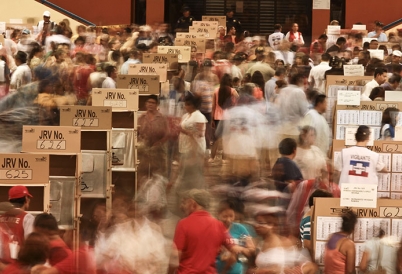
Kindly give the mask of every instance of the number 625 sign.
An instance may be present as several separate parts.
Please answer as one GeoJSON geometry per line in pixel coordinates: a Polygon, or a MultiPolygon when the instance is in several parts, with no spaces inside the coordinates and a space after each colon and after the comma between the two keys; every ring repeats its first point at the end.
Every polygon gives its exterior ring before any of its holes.
{"type": "Polygon", "coordinates": [[[41,154],[27,154],[21,153],[19,154],[4,154],[0,155],[0,182],[3,183],[15,184],[16,183],[26,184],[39,183],[49,183],[49,155],[41,154]]]}

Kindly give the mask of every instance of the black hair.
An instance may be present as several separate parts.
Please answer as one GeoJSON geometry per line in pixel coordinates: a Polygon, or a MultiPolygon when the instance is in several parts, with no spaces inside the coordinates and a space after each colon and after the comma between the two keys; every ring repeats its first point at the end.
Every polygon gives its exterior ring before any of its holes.
{"type": "Polygon", "coordinates": [[[286,73],[286,69],[281,67],[279,68],[277,68],[275,72],[275,76],[279,76],[287,74],[286,73]]]}
{"type": "Polygon", "coordinates": [[[322,61],[326,61],[326,62],[330,60],[331,59],[331,55],[327,53],[325,53],[321,55],[321,59],[322,61]]]}
{"type": "Polygon", "coordinates": [[[373,101],[377,98],[384,98],[385,94],[385,91],[383,87],[375,87],[375,89],[374,87],[370,93],[369,98],[373,101]]]}
{"type": "Polygon", "coordinates": [[[18,205],[20,207],[21,207],[25,204],[26,200],[26,196],[24,196],[24,197],[12,199],[9,199],[9,202],[13,204],[18,205]]]}
{"type": "Polygon", "coordinates": [[[318,39],[328,39],[328,36],[325,34],[321,34],[318,39]]]}
{"type": "Polygon", "coordinates": [[[323,197],[333,197],[332,193],[326,191],[321,189],[317,189],[310,195],[309,200],[309,207],[312,207],[314,204],[314,198],[323,197]]]}
{"type": "Polygon", "coordinates": [[[200,105],[201,105],[201,101],[202,101],[200,96],[197,96],[190,93],[191,94],[186,95],[184,99],[184,102],[187,103],[191,104],[195,109],[199,109],[200,105]]]}
{"type": "Polygon", "coordinates": [[[337,45],[341,44],[345,44],[346,42],[346,38],[342,37],[339,37],[336,42],[336,44],[339,44],[337,45]]]}
{"type": "Polygon", "coordinates": [[[109,67],[108,65],[105,69],[106,74],[107,72],[108,77],[110,77],[112,73],[116,70],[116,66],[109,65],[109,67]]]}
{"type": "Polygon", "coordinates": [[[325,94],[317,94],[314,99],[314,107],[315,107],[319,104],[324,102],[327,97],[325,94]]]}
{"type": "Polygon", "coordinates": [[[378,77],[376,76],[378,75],[382,75],[383,73],[387,73],[387,69],[383,67],[379,67],[375,69],[374,74],[374,78],[378,77]]]}
{"type": "Polygon", "coordinates": [[[304,77],[305,76],[301,73],[297,71],[293,71],[295,72],[290,73],[289,78],[289,83],[294,85],[298,85],[303,81],[304,77]]]}
{"type": "Polygon", "coordinates": [[[251,78],[251,82],[255,84],[263,90],[265,85],[265,82],[263,76],[261,72],[257,70],[253,73],[251,78]]]}
{"type": "Polygon", "coordinates": [[[84,43],[85,45],[85,38],[81,36],[80,36],[78,37],[76,38],[78,39],[75,39],[74,43],[80,42],[80,41],[84,43]]]}
{"type": "Polygon", "coordinates": [[[49,256],[50,249],[49,245],[48,240],[45,235],[35,232],[31,232],[25,240],[23,245],[18,253],[18,263],[23,266],[29,266],[31,267],[38,264],[45,264],[49,256]]]}
{"type": "Polygon", "coordinates": [[[393,74],[389,79],[388,82],[392,84],[395,83],[400,83],[402,77],[401,76],[397,74],[393,74]]]}
{"type": "Polygon", "coordinates": [[[351,210],[347,210],[346,212],[342,214],[342,223],[341,230],[344,232],[348,233],[352,233],[354,230],[355,226],[357,222],[357,215],[351,210]]]}
{"type": "Polygon", "coordinates": [[[220,86],[218,92],[218,105],[223,109],[227,108],[231,106],[228,101],[230,100],[231,96],[232,79],[230,75],[230,74],[225,73],[222,77],[221,79],[220,86]]]}
{"type": "Polygon", "coordinates": [[[391,124],[389,125],[395,126],[396,122],[395,116],[392,115],[393,111],[394,112],[398,113],[399,111],[400,110],[394,107],[388,107],[390,108],[386,108],[383,113],[382,118],[381,124],[381,128],[386,124],[391,124]]]}
{"type": "Polygon", "coordinates": [[[296,141],[292,138],[284,138],[279,144],[279,150],[280,154],[285,155],[289,155],[293,154],[297,147],[297,145],[296,141]]]}
{"type": "Polygon", "coordinates": [[[275,24],[274,26],[274,30],[280,30],[282,27],[282,25],[280,24],[275,24]]]}
{"type": "Polygon", "coordinates": [[[36,228],[40,228],[49,231],[49,232],[58,233],[58,226],[56,218],[51,214],[46,213],[42,213],[38,215],[35,218],[33,226],[36,228]]]}
{"type": "Polygon", "coordinates": [[[355,138],[357,142],[363,142],[368,140],[370,135],[370,128],[368,126],[362,125],[360,126],[359,126],[355,135],[355,138]]]}
{"type": "Polygon", "coordinates": [[[22,63],[26,63],[27,61],[27,55],[26,53],[22,51],[18,51],[15,56],[15,59],[17,59],[22,63]]]}
{"type": "Polygon", "coordinates": [[[147,101],[151,99],[156,101],[157,104],[159,102],[158,97],[158,96],[154,94],[150,94],[152,95],[147,96],[146,102],[147,101]]]}

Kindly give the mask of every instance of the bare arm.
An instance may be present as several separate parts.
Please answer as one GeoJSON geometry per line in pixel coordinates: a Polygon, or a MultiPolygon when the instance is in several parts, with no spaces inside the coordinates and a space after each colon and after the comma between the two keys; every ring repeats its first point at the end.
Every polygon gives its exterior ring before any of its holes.
{"type": "Polygon", "coordinates": [[[356,273],[355,266],[355,255],[356,257],[355,251],[355,247],[354,243],[349,240],[345,240],[348,242],[346,244],[345,242],[346,256],[346,265],[345,274],[354,274],[356,273]]]}
{"type": "Polygon", "coordinates": [[[370,256],[370,253],[366,251],[363,254],[359,267],[360,270],[364,272],[367,270],[368,262],[370,260],[368,260],[370,256]]]}

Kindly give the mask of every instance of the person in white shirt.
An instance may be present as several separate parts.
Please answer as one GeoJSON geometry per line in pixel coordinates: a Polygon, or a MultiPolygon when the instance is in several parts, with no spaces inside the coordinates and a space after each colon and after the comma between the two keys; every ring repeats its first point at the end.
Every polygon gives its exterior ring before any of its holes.
{"type": "Polygon", "coordinates": [[[383,28],[383,23],[379,22],[376,22],[375,29],[375,30],[368,33],[367,36],[369,38],[377,38],[378,42],[388,42],[388,39],[386,34],[384,33],[383,28]]]}
{"type": "Polygon", "coordinates": [[[102,88],[116,89],[116,81],[115,81],[117,77],[117,68],[114,66],[107,66],[105,69],[106,74],[107,72],[107,76],[105,79],[102,84],[102,88]]]}
{"type": "Polygon", "coordinates": [[[275,72],[275,73],[274,77],[273,77],[265,83],[264,91],[265,95],[265,98],[267,102],[273,102],[275,97],[276,97],[276,82],[279,80],[284,80],[286,76],[286,69],[284,68],[278,68],[275,72]]]}
{"type": "Polygon", "coordinates": [[[282,30],[282,26],[279,24],[275,24],[274,27],[274,33],[270,34],[268,38],[268,42],[270,46],[273,50],[278,50],[278,47],[284,38],[286,36],[281,32],[282,30]]]}
{"type": "Polygon", "coordinates": [[[327,109],[327,98],[325,94],[319,94],[315,97],[314,104],[314,108],[309,110],[306,114],[299,125],[303,126],[310,126],[315,128],[316,132],[316,140],[315,145],[321,150],[324,155],[327,155],[329,147],[330,135],[330,129],[326,120],[323,115],[327,109]]]}
{"type": "Polygon", "coordinates": [[[310,85],[311,86],[316,89],[321,93],[325,93],[325,85],[326,81],[325,80],[325,73],[326,71],[331,69],[331,66],[329,66],[329,62],[331,58],[330,54],[326,53],[323,53],[321,57],[321,63],[310,70],[310,75],[309,73],[308,81],[310,85]]]}
{"type": "Polygon", "coordinates": [[[366,84],[363,89],[362,94],[363,95],[367,97],[369,97],[371,92],[373,88],[377,87],[383,84],[387,81],[387,71],[385,68],[381,67],[377,68],[376,67],[374,74],[374,79],[366,84]]]}
{"type": "Polygon", "coordinates": [[[129,65],[132,64],[140,64],[141,62],[139,58],[140,58],[140,53],[136,50],[132,50],[129,54],[129,58],[123,63],[120,70],[120,74],[128,74],[129,65]]]}
{"type": "Polygon", "coordinates": [[[303,46],[304,44],[304,40],[301,32],[298,32],[299,27],[297,23],[293,23],[291,31],[290,31],[286,34],[285,39],[294,44],[298,46],[303,46]]]}
{"type": "Polygon", "coordinates": [[[32,79],[32,74],[30,69],[26,62],[27,62],[27,56],[26,52],[18,51],[14,58],[17,66],[17,68],[12,74],[10,84],[10,90],[15,90],[22,86],[30,83],[32,79]]]}
{"type": "Polygon", "coordinates": [[[360,125],[355,135],[356,145],[348,148],[343,149],[335,164],[336,170],[341,171],[339,185],[344,184],[369,184],[378,185],[378,181],[377,172],[386,172],[387,170],[386,166],[381,160],[378,153],[372,151],[367,148],[367,144],[369,141],[371,132],[368,126],[360,125]]]}

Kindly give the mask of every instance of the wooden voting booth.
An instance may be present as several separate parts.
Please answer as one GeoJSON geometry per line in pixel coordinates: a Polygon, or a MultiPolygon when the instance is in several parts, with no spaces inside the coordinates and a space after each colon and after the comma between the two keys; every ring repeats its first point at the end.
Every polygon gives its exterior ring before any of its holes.
{"type": "MultiPolygon", "coordinates": [[[[73,241],[76,247],[78,247],[79,233],[80,201],[81,189],[81,165],[82,161],[81,156],[81,133],[79,128],[68,126],[23,126],[22,151],[33,155],[38,159],[42,158],[44,153],[49,154],[49,175],[48,184],[44,186],[44,190],[43,201],[44,205],[49,204],[49,212],[53,214],[58,222],[60,229],[67,230],[73,230],[73,241]]],[[[43,211],[47,211],[45,205],[43,211]]]]}
{"type": "Polygon", "coordinates": [[[311,219],[311,240],[314,252],[315,261],[319,265],[321,274],[324,264],[325,244],[331,234],[340,231],[342,223],[341,215],[348,209],[352,210],[358,215],[358,221],[355,227],[355,232],[349,237],[355,242],[356,248],[356,268],[359,264],[364,250],[363,248],[366,241],[378,235],[380,229],[383,229],[388,236],[394,236],[401,240],[402,236],[402,200],[377,199],[377,208],[352,208],[340,207],[340,198],[315,198],[314,204],[314,208],[311,219]]]}
{"type": "Polygon", "coordinates": [[[84,106],[64,106],[60,108],[60,126],[71,126],[81,128],[81,147],[82,159],[81,194],[81,215],[88,220],[92,218],[94,208],[96,204],[102,203],[106,204],[106,209],[109,213],[112,207],[111,194],[113,189],[112,178],[112,157],[111,140],[112,118],[112,107],[84,106]]]}
{"type": "MultiPolygon", "coordinates": [[[[112,123],[111,138],[112,165],[111,172],[111,186],[115,192],[123,193],[132,197],[136,194],[137,188],[137,179],[136,171],[138,163],[136,145],[137,147],[137,122],[139,98],[139,89],[93,89],[92,96],[92,102],[93,106],[107,106],[112,108],[111,125],[112,123]]],[[[158,86],[160,81],[157,78],[158,86]]]]}

